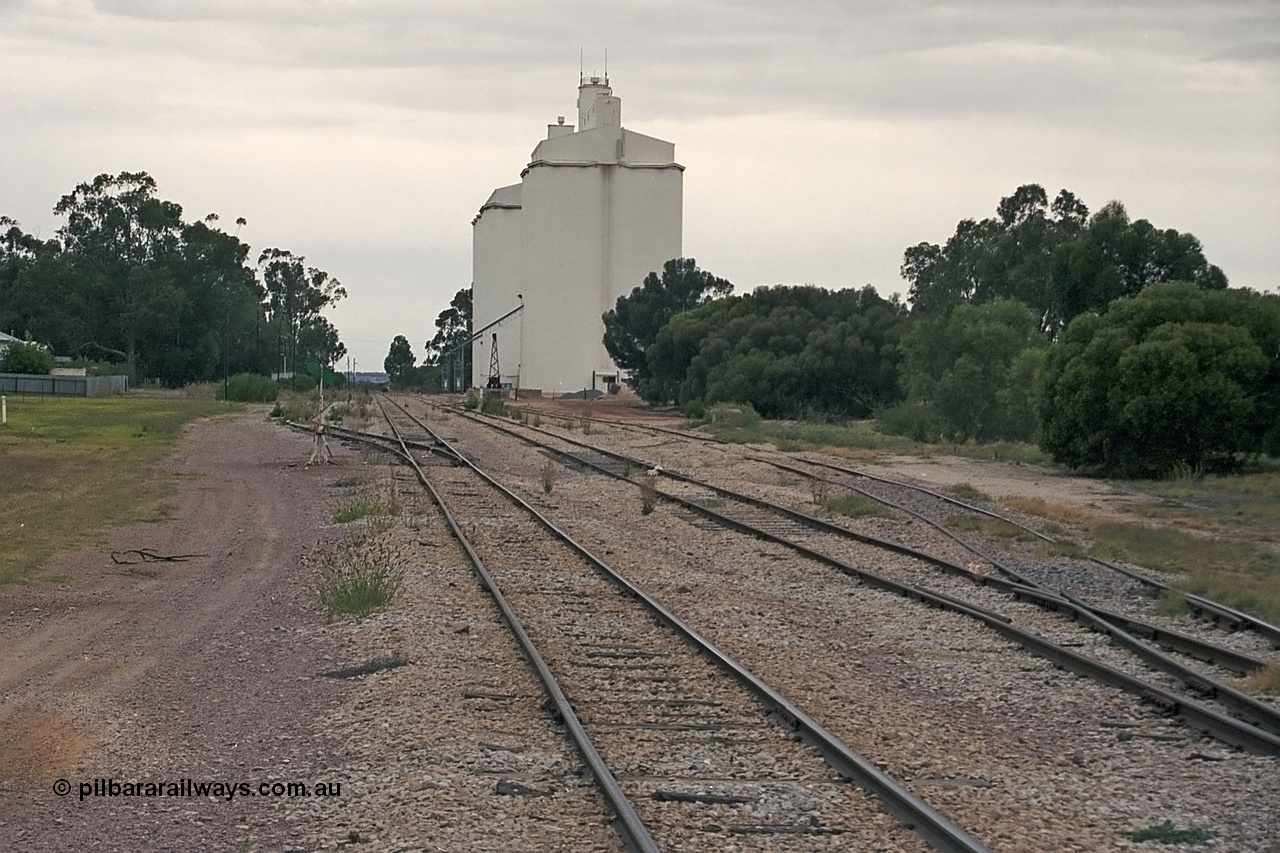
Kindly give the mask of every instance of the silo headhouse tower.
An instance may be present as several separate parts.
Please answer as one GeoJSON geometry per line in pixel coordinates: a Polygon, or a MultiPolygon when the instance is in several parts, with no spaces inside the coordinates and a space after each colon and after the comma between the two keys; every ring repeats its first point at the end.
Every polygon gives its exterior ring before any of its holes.
{"type": "Polygon", "coordinates": [[[534,149],[518,183],[494,190],[473,221],[473,385],[484,388],[490,381],[495,334],[502,386],[558,394],[604,387],[619,376],[603,345],[602,314],[670,259],[682,256],[682,166],[674,161],[674,144],[621,127],[621,100],[612,94],[607,77],[583,77],[579,84],[577,126],[567,124],[561,115],[534,149]]]}

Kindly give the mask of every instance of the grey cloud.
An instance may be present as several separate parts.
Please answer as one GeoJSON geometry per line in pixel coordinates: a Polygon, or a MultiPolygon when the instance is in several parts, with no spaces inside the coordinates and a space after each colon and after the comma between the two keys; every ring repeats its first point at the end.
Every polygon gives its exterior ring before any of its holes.
{"type": "Polygon", "coordinates": [[[1235,61],[1241,61],[1249,63],[1266,62],[1280,64],[1280,39],[1275,40],[1261,40],[1243,41],[1229,45],[1206,57],[1208,61],[1224,60],[1235,61]]]}

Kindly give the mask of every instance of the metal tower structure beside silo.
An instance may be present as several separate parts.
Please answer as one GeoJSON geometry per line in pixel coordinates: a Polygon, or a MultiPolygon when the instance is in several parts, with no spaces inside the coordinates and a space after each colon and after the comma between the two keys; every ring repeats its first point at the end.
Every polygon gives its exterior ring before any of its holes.
{"type": "MultiPolygon", "coordinates": [[[[602,314],[671,258],[681,257],[683,167],[674,160],[674,144],[622,128],[620,99],[612,94],[607,77],[582,77],[578,90],[578,127],[558,119],[535,148],[519,183],[494,190],[473,221],[473,329],[478,331],[509,314],[496,328],[503,385],[552,393],[565,393],[603,387],[619,373],[603,346],[602,314]]],[[[472,385],[487,384],[484,368],[488,333],[474,340],[472,385]]]]}

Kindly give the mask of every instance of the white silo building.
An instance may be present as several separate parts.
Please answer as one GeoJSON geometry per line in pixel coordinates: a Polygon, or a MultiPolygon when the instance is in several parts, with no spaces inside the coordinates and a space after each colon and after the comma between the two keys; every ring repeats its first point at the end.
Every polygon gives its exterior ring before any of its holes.
{"type": "Polygon", "coordinates": [[[483,388],[489,380],[494,333],[497,337],[502,385],[557,394],[600,388],[617,379],[618,370],[604,349],[602,315],[668,260],[682,256],[682,166],[674,160],[674,144],[622,128],[620,99],[612,94],[607,78],[583,77],[578,90],[578,123],[576,129],[560,116],[534,150],[519,183],[494,190],[473,221],[473,384],[483,388]]]}

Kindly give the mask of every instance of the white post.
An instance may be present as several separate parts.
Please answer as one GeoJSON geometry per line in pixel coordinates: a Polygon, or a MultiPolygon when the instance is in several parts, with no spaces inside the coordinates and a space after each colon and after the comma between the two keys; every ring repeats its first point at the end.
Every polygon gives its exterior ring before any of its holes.
{"type": "Polygon", "coordinates": [[[0,396],[0,424],[4,424],[7,425],[7,396],[0,396]]]}

